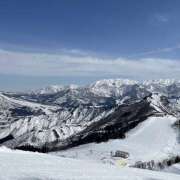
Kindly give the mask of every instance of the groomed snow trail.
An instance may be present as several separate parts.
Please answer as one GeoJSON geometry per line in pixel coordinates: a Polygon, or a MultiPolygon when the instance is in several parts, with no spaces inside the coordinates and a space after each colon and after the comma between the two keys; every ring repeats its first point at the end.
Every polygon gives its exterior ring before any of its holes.
{"type": "Polygon", "coordinates": [[[117,150],[127,151],[130,155],[126,162],[129,164],[133,164],[137,161],[148,161],[153,160],[158,161],[174,155],[178,154],[178,148],[179,146],[176,139],[177,135],[175,131],[172,127],[172,125],[176,120],[176,118],[169,116],[165,116],[163,117],[151,117],[137,126],[137,127],[130,131],[125,139],[121,139],[111,140],[107,142],[99,143],[100,144],[92,143],[88,144],[79,146],[68,150],[52,153],[58,155],[63,155],[67,157],[71,157],[75,158],[84,159],[91,161],[93,160],[97,161],[106,159],[110,158],[110,151],[114,152],[117,150]]]}

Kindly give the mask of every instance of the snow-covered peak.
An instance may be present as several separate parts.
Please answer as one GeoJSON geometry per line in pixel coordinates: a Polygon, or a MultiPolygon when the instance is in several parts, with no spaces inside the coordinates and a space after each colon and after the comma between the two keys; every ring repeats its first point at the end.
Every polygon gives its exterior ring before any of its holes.
{"type": "Polygon", "coordinates": [[[110,86],[119,87],[123,85],[131,85],[139,83],[138,82],[138,81],[127,79],[105,79],[97,81],[91,85],[100,86],[105,85],[105,84],[110,86]]]}
{"type": "Polygon", "coordinates": [[[70,89],[75,89],[79,88],[79,86],[75,84],[71,84],[71,85],[65,87],[68,87],[70,89]]]}
{"type": "Polygon", "coordinates": [[[180,81],[172,79],[161,79],[159,80],[155,80],[145,81],[143,82],[143,86],[149,91],[153,93],[161,93],[159,94],[164,95],[168,97],[178,97],[180,94],[180,81]]]}
{"type": "Polygon", "coordinates": [[[153,84],[156,85],[169,86],[173,84],[177,84],[180,83],[180,81],[173,79],[160,79],[158,80],[147,80],[142,83],[145,85],[149,85],[153,84]]]}
{"type": "Polygon", "coordinates": [[[76,89],[79,87],[76,85],[72,84],[67,86],[61,85],[51,85],[44,88],[39,89],[35,91],[32,92],[35,94],[42,94],[40,95],[45,94],[51,94],[56,93],[62,91],[66,89],[76,89]]]}
{"type": "Polygon", "coordinates": [[[48,86],[32,92],[32,94],[38,94],[42,95],[51,94],[57,93],[66,90],[81,90],[79,89],[86,91],[88,87],[90,93],[91,92],[96,95],[106,97],[116,96],[117,97],[123,96],[127,94],[127,92],[135,94],[136,88],[134,87],[139,87],[139,89],[143,89],[153,93],[156,92],[164,94],[162,95],[167,95],[167,93],[172,93],[176,92],[180,90],[180,81],[172,79],[147,80],[142,82],[134,81],[136,80],[122,79],[103,79],[91,84],[88,86],[86,86],[79,88],[79,86],[73,84],[71,85],[54,85],[48,86]]]}
{"type": "Polygon", "coordinates": [[[52,86],[48,86],[44,88],[38,89],[40,90],[35,91],[35,93],[40,94],[50,94],[58,92],[64,89],[65,87],[61,85],[50,85],[52,86]]]}
{"type": "Polygon", "coordinates": [[[90,86],[90,91],[95,94],[106,97],[115,96],[122,96],[122,95],[124,91],[124,87],[131,86],[137,84],[138,84],[138,82],[133,80],[125,79],[106,79],[98,81],[93,84],[90,85],[89,88],[90,86]]]}

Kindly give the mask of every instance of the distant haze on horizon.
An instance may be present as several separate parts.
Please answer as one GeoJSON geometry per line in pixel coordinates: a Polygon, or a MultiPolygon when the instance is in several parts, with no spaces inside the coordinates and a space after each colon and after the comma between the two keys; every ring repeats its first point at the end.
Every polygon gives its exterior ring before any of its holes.
{"type": "Polygon", "coordinates": [[[88,84],[101,79],[118,78],[127,78],[137,80],[168,78],[171,79],[178,79],[180,75],[180,13],[179,9],[180,5],[180,0],[140,0],[136,1],[132,0],[101,0],[52,0],[33,0],[29,1],[19,0],[2,0],[0,3],[0,21],[1,25],[0,34],[0,90],[6,90],[10,91],[34,89],[53,84],[77,84],[81,85],[88,84]]]}

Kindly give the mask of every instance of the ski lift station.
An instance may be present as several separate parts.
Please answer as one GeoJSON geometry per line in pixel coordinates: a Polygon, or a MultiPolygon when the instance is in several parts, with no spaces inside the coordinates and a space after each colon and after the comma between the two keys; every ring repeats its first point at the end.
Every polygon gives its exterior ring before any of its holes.
{"type": "Polygon", "coordinates": [[[125,159],[129,157],[129,153],[124,151],[117,150],[114,154],[111,155],[114,157],[118,157],[125,158],[125,159]]]}

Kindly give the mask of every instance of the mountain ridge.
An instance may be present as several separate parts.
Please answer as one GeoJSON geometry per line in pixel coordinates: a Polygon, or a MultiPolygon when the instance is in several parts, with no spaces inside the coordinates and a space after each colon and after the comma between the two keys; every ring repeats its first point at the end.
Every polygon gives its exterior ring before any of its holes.
{"type": "Polygon", "coordinates": [[[166,114],[170,114],[174,116],[178,116],[180,109],[180,85],[179,81],[169,80],[160,80],[141,83],[136,81],[118,79],[114,80],[111,79],[99,81],[84,87],[71,86],[61,87],[55,87],[56,91],[48,93],[44,91],[39,91],[39,93],[8,93],[4,92],[0,94],[0,140],[10,136],[14,138],[6,141],[0,144],[12,148],[18,148],[28,150],[48,151],[52,151],[66,148],[89,142],[99,142],[114,138],[124,138],[126,132],[133,128],[141,122],[145,120],[150,116],[162,116],[166,114]]]}

